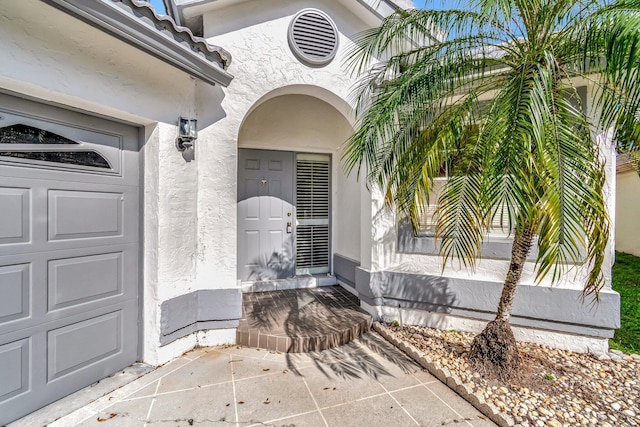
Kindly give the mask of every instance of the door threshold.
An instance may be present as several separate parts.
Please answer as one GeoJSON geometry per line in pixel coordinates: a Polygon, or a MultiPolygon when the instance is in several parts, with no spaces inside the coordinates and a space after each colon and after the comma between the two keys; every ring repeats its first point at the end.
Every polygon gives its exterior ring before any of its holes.
{"type": "Polygon", "coordinates": [[[332,286],[338,284],[337,279],[334,275],[320,274],[318,275],[306,275],[296,276],[292,278],[254,281],[241,281],[242,293],[263,292],[281,290],[311,288],[326,286],[332,286]]]}

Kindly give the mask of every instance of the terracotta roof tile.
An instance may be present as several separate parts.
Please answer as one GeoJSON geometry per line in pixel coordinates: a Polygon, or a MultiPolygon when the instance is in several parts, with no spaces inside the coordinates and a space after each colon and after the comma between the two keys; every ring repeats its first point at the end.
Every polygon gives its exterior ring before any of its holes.
{"type": "Polygon", "coordinates": [[[174,19],[169,16],[158,14],[147,1],[135,0],[110,0],[124,8],[129,9],[132,14],[142,20],[153,25],[159,32],[169,32],[179,43],[186,43],[195,51],[212,61],[219,62],[225,71],[231,63],[231,54],[221,47],[209,44],[204,38],[194,35],[189,28],[177,25],[174,19]]]}

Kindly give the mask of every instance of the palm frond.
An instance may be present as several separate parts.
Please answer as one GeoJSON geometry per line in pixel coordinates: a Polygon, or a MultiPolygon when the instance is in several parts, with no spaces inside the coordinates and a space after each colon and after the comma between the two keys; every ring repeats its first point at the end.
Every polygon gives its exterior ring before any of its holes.
{"type": "Polygon", "coordinates": [[[343,156],[347,170],[367,171],[367,182],[381,187],[390,203],[417,228],[426,205],[432,201],[434,179],[449,166],[449,179],[437,199],[436,232],[444,262],[458,257],[465,266],[474,267],[490,223],[498,217],[509,230],[533,226],[538,236],[537,281],[549,275],[553,283],[561,279],[573,265],[584,263],[590,268],[584,292],[596,295],[603,284],[604,251],[609,240],[609,219],[604,196],[605,178],[601,135],[618,135],[620,149],[637,150],[640,126],[640,0],[474,0],[468,10],[430,11],[418,10],[398,12],[383,21],[381,26],[358,35],[347,62],[359,78],[353,93],[359,119],[356,132],[348,141],[343,156]],[[589,83],[592,103],[583,105],[575,86],[589,83]]]}

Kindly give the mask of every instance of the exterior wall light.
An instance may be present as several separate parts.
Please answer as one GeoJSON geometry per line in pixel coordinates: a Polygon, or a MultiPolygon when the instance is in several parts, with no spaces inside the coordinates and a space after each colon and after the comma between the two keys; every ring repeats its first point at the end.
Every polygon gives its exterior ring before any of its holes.
{"type": "Polygon", "coordinates": [[[197,139],[197,119],[180,117],[178,125],[179,125],[177,142],[176,143],[177,149],[182,152],[190,148],[193,148],[195,140],[197,139]]]}

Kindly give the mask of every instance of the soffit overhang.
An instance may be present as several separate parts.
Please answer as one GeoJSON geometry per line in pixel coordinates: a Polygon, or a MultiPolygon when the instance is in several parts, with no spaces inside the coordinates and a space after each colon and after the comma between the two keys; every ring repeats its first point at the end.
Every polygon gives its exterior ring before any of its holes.
{"type": "MultiPolygon", "coordinates": [[[[164,0],[165,7],[167,11],[175,20],[181,24],[185,24],[192,18],[207,12],[228,7],[235,4],[247,2],[252,0],[164,0]]],[[[364,21],[371,25],[378,25],[382,19],[392,14],[400,8],[395,1],[389,0],[336,0],[360,17],[364,21]],[[369,16],[363,16],[363,12],[369,16]]]]}
{"type": "Polygon", "coordinates": [[[234,77],[226,71],[231,62],[231,55],[223,48],[209,44],[205,39],[195,36],[188,28],[179,26],[171,17],[157,14],[147,2],[136,0],[101,0],[97,1],[77,0],[41,0],[41,1],[75,17],[175,67],[200,80],[213,85],[218,84],[227,87],[234,77]]]}

